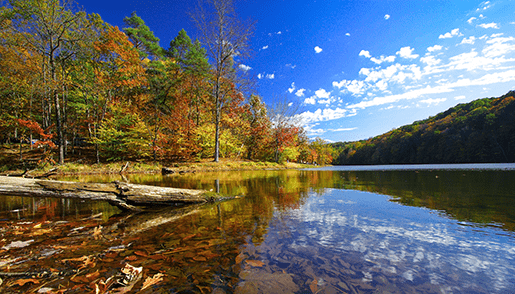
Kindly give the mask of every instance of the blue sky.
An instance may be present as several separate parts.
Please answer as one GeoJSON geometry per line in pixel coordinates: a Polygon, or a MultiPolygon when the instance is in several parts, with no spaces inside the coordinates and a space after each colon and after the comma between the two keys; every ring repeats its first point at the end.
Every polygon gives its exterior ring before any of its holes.
{"type": "MultiPolygon", "coordinates": [[[[472,0],[445,1],[441,0],[427,1],[367,0],[358,1],[326,0],[294,0],[254,1],[247,0],[237,3],[237,11],[242,19],[251,19],[257,22],[251,45],[253,53],[251,58],[243,61],[244,67],[257,81],[257,91],[268,105],[277,100],[292,102],[300,106],[299,114],[310,137],[319,137],[331,142],[366,139],[418,120],[427,118],[458,104],[486,97],[497,97],[515,88],[515,0],[476,1],[472,0]]],[[[106,22],[123,27],[123,18],[135,10],[160,40],[161,46],[167,48],[169,43],[183,27],[194,40],[198,34],[188,15],[197,4],[197,0],[153,1],[79,1],[86,11],[99,13],[106,22]]]]}

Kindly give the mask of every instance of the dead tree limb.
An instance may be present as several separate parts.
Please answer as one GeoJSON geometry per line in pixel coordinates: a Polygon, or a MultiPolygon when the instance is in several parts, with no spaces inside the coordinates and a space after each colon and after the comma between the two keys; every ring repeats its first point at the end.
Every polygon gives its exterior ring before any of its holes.
{"type": "Polygon", "coordinates": [[[141,210],[139,206],[204,203],[210,201],[217,200],[212,197],[207,196],[208,192],[201,190],[183,189],[132,184],[119,182],[107,183],[85,183],[31,179],[16,177],[8,177],[0,176],[0,195],[42,197],[71,198],[75,198],[106,201],[124,210],[141,210]]]}

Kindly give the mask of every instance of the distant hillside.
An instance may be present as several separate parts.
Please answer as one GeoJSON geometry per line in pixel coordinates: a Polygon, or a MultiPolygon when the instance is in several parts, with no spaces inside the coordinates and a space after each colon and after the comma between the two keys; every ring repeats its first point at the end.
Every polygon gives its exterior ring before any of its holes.
{"type": "Polygon", "coordinates": [[[511,91],[502,97],[479,99],[466,104],[460,104],[433,117],[407,125],[370,139],[356,142],[334,143],[333,148],[337,149],[339,154],[333,163],[339,165],[348,164],[352,165],[363,164],[403,164],[426,163],[478,163],[515,162],[515,91],[511,91]]]}

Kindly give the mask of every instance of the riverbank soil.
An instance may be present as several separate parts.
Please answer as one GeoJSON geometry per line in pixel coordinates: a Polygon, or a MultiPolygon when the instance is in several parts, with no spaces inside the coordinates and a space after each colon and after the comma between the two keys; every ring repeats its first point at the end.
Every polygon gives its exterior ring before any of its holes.
{"type": "Polygon", "coordinates": [[[19,144],[2,144],[0,147],[0,175],[21,175],[26,172],[26,176],[41,176],[49,173],[54,174],[96,174],[127,173],[160,173],[163,167],[174,173],[181,173],[211,171],[244,170],[281,169],[295,169],[309,167],[313,167],[309,165],[288,162],[279,164],[274,162],[260,162],[238,159],[226,159],[222,158],[218,163],[209,158],[190,162],[162,161],[155,162],[151,160],[134,160],[107,162],[101,160],[101,164],[96,164],[96,157],[94,147],[76,147],[67,153],[66,159],[64,165],[57,165],[55,160],[56,156],[56,152],[51,150],[44,150],[44,148],[32,148],[27,144],[22,144],[20,157],[20,148],[19,144]]]}

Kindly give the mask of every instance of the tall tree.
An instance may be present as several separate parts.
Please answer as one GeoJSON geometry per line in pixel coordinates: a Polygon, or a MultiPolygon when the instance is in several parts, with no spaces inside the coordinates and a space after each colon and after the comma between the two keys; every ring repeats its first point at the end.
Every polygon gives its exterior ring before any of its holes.
{"type": "Polygon", "coordinates": [[[249,50],[248,43],[253,31],[254,24],[250,22],[242,22],[238,17],[235,12],[233,0],[199,0],[199,4],[192,18],[200,32],[201,37],[201,41],[207,48],[207,52],[213,64],[213,72],[212,95],[214,100],[215,126],[215,148],[214,161],[219,162],[220,136],[220,127],[222,107],[228,98],[235,96],[233,91],[239,92],[242,84],[242,80],[238,79],[235,62],[236,58],[240,58],[248,54],[249,50]],[[227,86],[226,84],[232,84],[238,87],[227,86]]]}
{"type": "Polygon", "coordinates": [[[132,12],[131,17],[125,17],[124,20],[125,24],[129,27],[124,28],[123,30],[127,35],[138,51],[139,51],[142,58],[149,57],[149,56],[155,59],[163,56],[164,51],[159,44],[159,40],[140,17],[135,13],[137,12],[132,12]]]}
{"type": "Polygon", "coordinates": [[[9,3],[11,7],[11,18],[18,32],[22,33],[28,38],[26,39],[45,59],[45,66],[48,70],[48,79],[49,92],[54,105],[55,116],[55,120],[57,131],[57,138],[59,149],[59,163],[64,164],[64,136],[62,111],[62,104],[59,97],[62,89],[61,84],[60,68],[65,62],[75,55],[79,47],[79,43],[83,37],[83,28],[87,22],[85,12],[74,12],[74,2],[71,0],[10,0],[9,3]]]}

